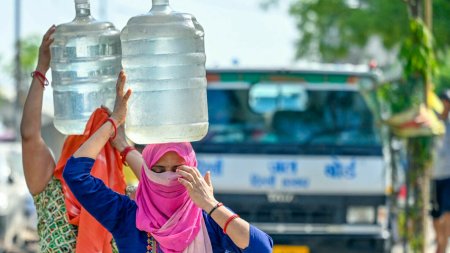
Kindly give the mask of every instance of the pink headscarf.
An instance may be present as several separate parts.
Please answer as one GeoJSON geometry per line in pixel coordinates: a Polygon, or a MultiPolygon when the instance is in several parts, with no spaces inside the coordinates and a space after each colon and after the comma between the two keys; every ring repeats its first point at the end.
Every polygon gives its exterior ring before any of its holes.
{"type": "Polygon", "coordinates": [[[205,252],[212,252],[211,245],[204,222],[201,209],[191,200],[185,187],[177,181],[178,175],[173,172],[156,173],[150,170],[162,156],[168,152],[173,151],[184,159],[184,165],[192,167],[196,167],[197,163],[194,151],[189,143],[167,143],[165,144],[155,144],[147,145],[143,152],[143,156],[145,163],[142,169],[140,182],[136,194],[136,202],[138,207],[136,217],[136,225],[139,230],[148,232],[156,239],[164,253],[196,252],[200,253],[205,252]]]}

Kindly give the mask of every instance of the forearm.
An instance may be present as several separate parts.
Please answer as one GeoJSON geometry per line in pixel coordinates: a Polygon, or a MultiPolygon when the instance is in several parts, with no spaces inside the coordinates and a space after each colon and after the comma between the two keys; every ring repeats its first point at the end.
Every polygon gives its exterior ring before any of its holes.
{"type": "MultiPolygon", "coordinates": [[[[248,248],[250,241],[250,227],[249,223],[244,220],[240,218],[236,218],[229,223],[227,227],[226,233],[231,239],[235,245],[242,249],[248,248]]],[[[211,218],[223,229],[227,221],[234,213],[227,208],[223,206],[221,206],[214,211],[211,215],[211,218]]],[[[210,205],[210,209],[205,211],[210,211],[214,206],[214,204],[210,205]]]]}
{"type": "Polygon", "coordinates": [[[72,156],[76,158],[81,157],[86,157],[96,159],[97,156],[108,141],[111,136],[113,135],[115,130],[113,125],[110,121],[106,121],[80,148],[72,156]]]}
{"type": "MultiPolygon", "coordinates": [[[[44,88],[41,82],[38,78],[33,78],[29,90],[29,92],[26,99],[23,112],[21,124],[21,134],[22,140],[27,141],[31,139],[37,139],[41,138],[41,131],[40,133],[43,96],[44,88]]],[[[38,71],[45,75],[47,71],[42,69],[38,65],[37,70],[38,71]]]]}
{"type": "Polygon", "coordinates": [[[139,181],[140,179],[142,166],[143,164],[143,160],[142,156],[140,152],[136,150],[133,150],[129,152],[126,158],[126,161],[129,166],[139,181]]]}
{"type": "MultiPolygon", "coordinates": [[[[141,153],[137,150],[133,150],[129,151],[126,156],[126,162],[133,172],[136,177],[140,180],[141,173],[141,169],[144,161],[143,160],[141,153]]],[[[118,142],[115,147],[121,153],[128,147],[130,146],[127,141],[125,139],[118,141],[118,142]]]]}

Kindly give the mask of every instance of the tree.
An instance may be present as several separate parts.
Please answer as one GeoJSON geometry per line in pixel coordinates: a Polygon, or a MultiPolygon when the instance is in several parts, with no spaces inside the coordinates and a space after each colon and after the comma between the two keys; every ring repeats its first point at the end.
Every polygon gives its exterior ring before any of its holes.
{"type": "MultiPolygon", "coordinates": [[[[299,39],[297,43],[297,58],[316,58],[320,61],[327,62],[338,62],[347,61],[355,49],[363,50],[371,37],[378,36],[386,50],[393,50],[407,37],[409,24],[407,2],[413,2],[409,0],[295,0],[291,0],[290,15],[295,19],[299,33],[299,39]]],[[[450,47],[450,20],[447,15],[450,11],[450,0],[433,0],[434,9],[433,18],[433,34],[435,34],[436,47],[439,57],[444,56],[450,47]]],[[[262,6],[267,7],[273,5],[278,0],[265,0],[262,6]]],[[[361,53],[363,58],[358,59],[353,63],[362,63],[367,61],[361,53]]]]}

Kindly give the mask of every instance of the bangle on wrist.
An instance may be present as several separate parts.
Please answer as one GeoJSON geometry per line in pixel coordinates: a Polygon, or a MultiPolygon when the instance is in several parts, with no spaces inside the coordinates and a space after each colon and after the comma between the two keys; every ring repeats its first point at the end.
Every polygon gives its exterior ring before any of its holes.
{"type": "Polygon", "coordinates": [[[117,126],[113,119],[112,118],[108,118],[107,121],[109,121],[112,125],[114,129],[114,133],[113,136],[110,137],[111,140],[114,140],[117,135],[117,126]]]}
{"type": "Polygon", "coordinates": [[[234,214],[230,217],[229,217],[224,226],[223,230],[224,234],[228,234],[226,232],[228,226],[231,222],[232,221],[237,218],[239,218],[239,215],[238,214],[234,214]]]}
{"type": "Polygon", "coordinates": [[[131,146],[126,147],[121,153],[120,151],[120,153],[122,160],[122,162],[125,166],[126,164],[126,158],[130,151],[131,152],[132,150],[136,150],[137,149],[131,146]]]}
{"type": "Polygon", "coordinates": [[[43,73],[37,70],[31,73],[31,77],[34,78],[36,78],[41,84],[43,88],[44,88],[49,85],[49,81],[48,80],[43,73]]]}
{"type": "Polygon", "coordinates": [[[218,202],[208,213],[208,214],[210,217],[212,213],[217,209],[222,206],[223,206],[223,203],[222,202],[218,202]]]}

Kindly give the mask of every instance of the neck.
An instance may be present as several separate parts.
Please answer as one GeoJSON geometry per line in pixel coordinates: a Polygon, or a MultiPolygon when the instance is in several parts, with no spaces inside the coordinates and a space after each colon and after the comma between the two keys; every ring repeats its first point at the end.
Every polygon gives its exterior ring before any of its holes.
{"type": "Polygon", "coordinates": [[[91,15],[90,10],[90,6],[89,2],[85,2],[87,3],[76,3],[75,7],[76,9],[76,16],[79,17],[87,17],[91,15]]]}
{"type": "Polygon", "coordinates": [[[151,12],[161,14],[167,14],[171,12],[171,9],[169,5],[169,0],[153,0],[152,3],[152,5],[151,12]]]}
{"type": "Polygon", "coordinates": [[[160,5],[169,5],[169,0],[153,0],[152,3],[153,6],[160,5]]]}

